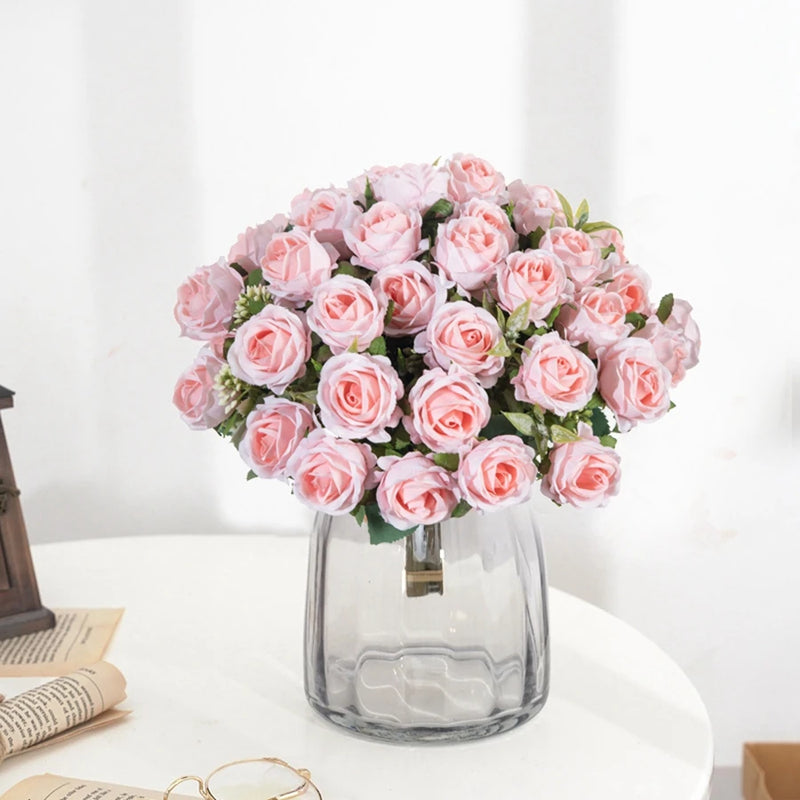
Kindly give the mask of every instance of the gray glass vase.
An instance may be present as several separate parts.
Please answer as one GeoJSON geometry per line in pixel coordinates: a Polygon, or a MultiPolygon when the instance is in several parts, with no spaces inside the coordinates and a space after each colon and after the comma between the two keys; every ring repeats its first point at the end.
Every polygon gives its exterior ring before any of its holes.
{"type": "Polygon", "coordinates": [[[366,527],[360,527],[351,516],[317,516],[310,546],[305,635],[305,689],[310,705],[329,720],[356,733],[385,740],[410,742],[470,740],[508,730],[535,716],[547,700],[549,665],[546,583],[540,539],[528,504],[484,515],[473,513],[435,525],[421,526],[403,540],[371,546],[366,527]]]}

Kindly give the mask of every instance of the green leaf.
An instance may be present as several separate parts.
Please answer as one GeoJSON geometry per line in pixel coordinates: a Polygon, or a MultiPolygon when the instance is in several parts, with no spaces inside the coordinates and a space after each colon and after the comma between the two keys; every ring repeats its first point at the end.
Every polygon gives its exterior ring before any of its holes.
{"type": "Polygon", "coordinates": [[[535,423],[533,418],[524,413],[514,412],[502,412],[504,417],[512,424],[514,428],[525,436],[532,436],[535,430],[535,423]]]}
{"type": "Polygon", "coordinates": [[[634,332],[641,330],[646,324],[646,317],[638,312],[628,312],[625,317],[625,322],[634,325],[634,332]]]}
{"type": "Polygon", "coordinates": [[[501,414],[493,414],[490,419],[489,423],[484,427],[480,433],[481,437],[486,438],[493,438],[500,435],[515,434],[515,429],[509,421],[501,414]]]}
{"type": "Polygon", "coordinates": [[[598,221],[594,222],[583,224],[582,230],[586,233],[590,233],[605,229],[615,229],[621,234],[621,230],[616,226],[606,221],[598,221]]]}
{"type": "Polygon", "coordinates": [[[600,437],[600,442],[603,446],[611,448],[615,448],[617,442],[616,438],[610,435],[605,435],[600,437]]]}
{"type": "Polygon", "coordinates": [[[424,220],[441,220],[450,216],[454,210],[454,204],[445,198],[441,198],[434,203],[425,213],[423,217],[424,220]]]}
{"type": "Polygon", "coordinates": [[[457,505],[451,513],[451,518],[458,518],[464,516],[472,509],[468,502],[462,499],[457,505]]]}
{"type": "Polygon", "coordinates": [[[387,347],[385,338],[382,336],[378,336],[369,344],[368,353],[372,355],[381,355],[385,356],[387,352],[387,347]]]}
{"type": "Polygon", "coordinates": [[[575,225],[576,229],[580,229],[588,220],[589,214],[589,208],[587,200],[583,198],[575,211],[576,223],[575,225]]]}
{"type": "Polygon", "coordinates": [[[350,346],[348,347],[346,352],[353,353],[357,353],[358,351],[358,340],[356,337],[352,342],[350,346]]]}
{"type": "Polygon", "coordinates": [[[505,331],[506,325],[506,318],[504,314],[499,305],[495,307],[495,315],[499,326],[501,331],[505,331]]]}
{"type": "Polygon", "coordinates": [[[246,480],[249,481],[257,478],[258,477],[256,473],[252,470],[249,470],[246,476],[246,480]]]}
{"type": "Polygon", "coordinates": [[[545,321],[545,327],[552,328],[553,325],[561,310],[561,305],[558,305],[553,308],[548,316],[545,321]]]}
{"type": "Polygon", "coordinates": [[[337,267],[334,271],[333,275],[346,275],[354,277],[358,277],[358,272],[357,267],[348,261],[339,261],[337,267]]]}
{"type": "Polygon", "coordinates": [[[434,453],[433,460],[435,464],[452,472],[456,471],[458,468],[460,459],[458,453],[434,453]]]}
{"type": "Polygon", "coordinates": [[[250,287],[256,286],[263,283],[263,274],[261,269],[257,268],[248,274],[245,280],[245,286],[250,287]]]}
{"type": "Polygon", "coordinates": [[[574,432],[560,425],[551,425],[550,432],[553,442],[557,444],[578,441],[580,437],[574,432]]]}
{"type": "Polygon", "coordinates": [[[386,313],[384,317],[384,324],[385,326],[390,324],[395,308],[395,303],[393,299],[389,299],[386,313]]]}
{"type": "Polygon", "coordinates": [[[601,408],[593,408],[591,415],[591,421],[592,431],[595,436],[602,437],[610,434],[611,430],[608,420],[601,408]]]}
{"type": "Polygon", "coordinates": [[[236,262],[229,263],[229,267],[238,273],[241,277],[246,279],[248,275],[247,271],[239,264],[236,262]]]}
{"type": "Polygon", "coordinates": [[[365,505],[361,504],[354,509],[350,513],[356,520],[359,526],[363,525],[364,521],[366,517],[366,510],[365,505]]]}
{"type": "Polygon", "coordinates": [[[616,252],[616,248],[613,243],[605,247],[601,248],[601,256],[603,259],[608,258],[610,254],[616,252]]]}
{"type": "Polygon", "coordinates": [[[513,220],[514,203],[510,202],[500,207],[505,211],[509,221],[513,228],[514,218],[513,220]]]}
{"type": "Polygon", "coordinates": [[[672,312],[674,304],[674,295],[671,293],[662,297],[656,313],[657,318],[663,323],[666,323],[672,312]]]}
{"type": "Polygon", "coordinates": [[[375,545],[388,542],[392,542],[403,538],[409,534],[413,529],[413,527],[406,530],[399,530],[384,520],[380,513],[379,507],[375,503],[371,503],[366,506],[365,511],[371,544],[375,545]]]}
{"type": "Polygon", "coordinates": [[[573,211],[566,197],[556,190],[556,193],[560,201],[561,205],[566,217],[567,226],[574,227],[574,218],[573,211]]]}
{"type": "Polygon", "coordinates": [[[510,316],[506,324],[505,333],[507,337],[516,337],[529,323],[529,319],[531,300],[527,300],[516,308],[510,316]]]}
{"type": "MultiPolygon", "coordinates": [[[[535,230],[528,235],[528,244],[531,249],[537,249],[542,239],[545,234],[545,230],[541,227],[537,227],[535,230]]],[[[521,244],[519,248],[524,249],[521,244]]]]}
{"type": "Polygon", "coordinates": [[[370,181],[367,176],[365,184],[365,202],[366,210],[368,210],[376,201],[373,188],[370,181]]]}
{"type": "Polygon", "coordinates": [[[512,355],[512,352],[507,343],[505,338],[501,336],[498,341],[488,353],[489,356],[508,357],[512,355]]]}

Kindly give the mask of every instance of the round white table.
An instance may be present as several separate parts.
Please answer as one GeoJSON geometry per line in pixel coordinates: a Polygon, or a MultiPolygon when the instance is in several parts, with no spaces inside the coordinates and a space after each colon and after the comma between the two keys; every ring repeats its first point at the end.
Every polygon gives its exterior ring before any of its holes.
{"type": "MultiPolygon", "coordinates": [[[[552,660],[550,697],[540,715],[515,730],[477,742],[434,746],[392,745],[354,737],[316,715],[306,703],[303,691],[302,655],[307,539],[264,536],[227,535],[204,537],[186,535],[75,541],[32,548],[43,603],[51,607],[126,607],[126,611],[106,656],[128,677],[128,706],[134,713],[117,724],[5,762],[0,769],[0,792],[29,775],[45,772],[161,790],[178,774],[206,774],[225,761],[270,754],[310,770],[326,800],[382,800],[510,798],[514,800],[605,800],[701,800],[708,797],[712,766],[712,738],[708,716],[698,693],[675,663],[641,634],[601,610],[555,589],[550,594],[552,660]]],[[[12,696],[43,679],[0,679],[0,691],[12,696]]]]}

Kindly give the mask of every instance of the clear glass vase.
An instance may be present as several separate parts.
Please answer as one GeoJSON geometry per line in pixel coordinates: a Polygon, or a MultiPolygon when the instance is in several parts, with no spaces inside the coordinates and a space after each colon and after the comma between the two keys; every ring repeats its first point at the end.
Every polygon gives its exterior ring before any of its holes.
{"type": "Polygon", "coordinates": [[[317,516],[311,542],[307,594],[305,653],[305,688],[310,705],[331,721],[354,732],[391,741],[465,741],[511,729],[534,716],[544,704],[548,693],[549,663],[546,582],[539,536],[529,507],[525,505],[485,515],[474,513],[435,525],[420,527],[403,540],[371,546],[366,530],[350,516],[317,516]]]}

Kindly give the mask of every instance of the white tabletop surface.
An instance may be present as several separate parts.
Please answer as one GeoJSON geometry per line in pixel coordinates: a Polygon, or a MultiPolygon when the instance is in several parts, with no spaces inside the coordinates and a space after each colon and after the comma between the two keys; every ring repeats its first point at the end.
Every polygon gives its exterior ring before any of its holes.
{"type": "MultiPolygon", "coordinates": [[[[177,775],[209,772],[224,761],[271,754],[310,770],[326,800],[498,799],[591,800],[701,800],[707,797],[712,768],[712,739],[708,715],[694,687],[673,661],[637,631],[595,607],[554,589],[550,594],[552,659],[550,699],[538,717],[513,731],[473,743],[417,746],[383,744],[354,737],[316,715],[308,706],[303,693],[302,652],[307,539],[223,534],[215,537],[165,536],[81,541],[35,546],[33,553],[42,600],[49,607],[126,607],[126,611],[106,657],[127,675],[129,717],[115,725],[36,752],[15,757],[0,766],[0,792],[29,775],[46,772],[161,790],[177,775]]],[[[11,696],[43,679],[0,679],[0,691],[11,696]]]]}

